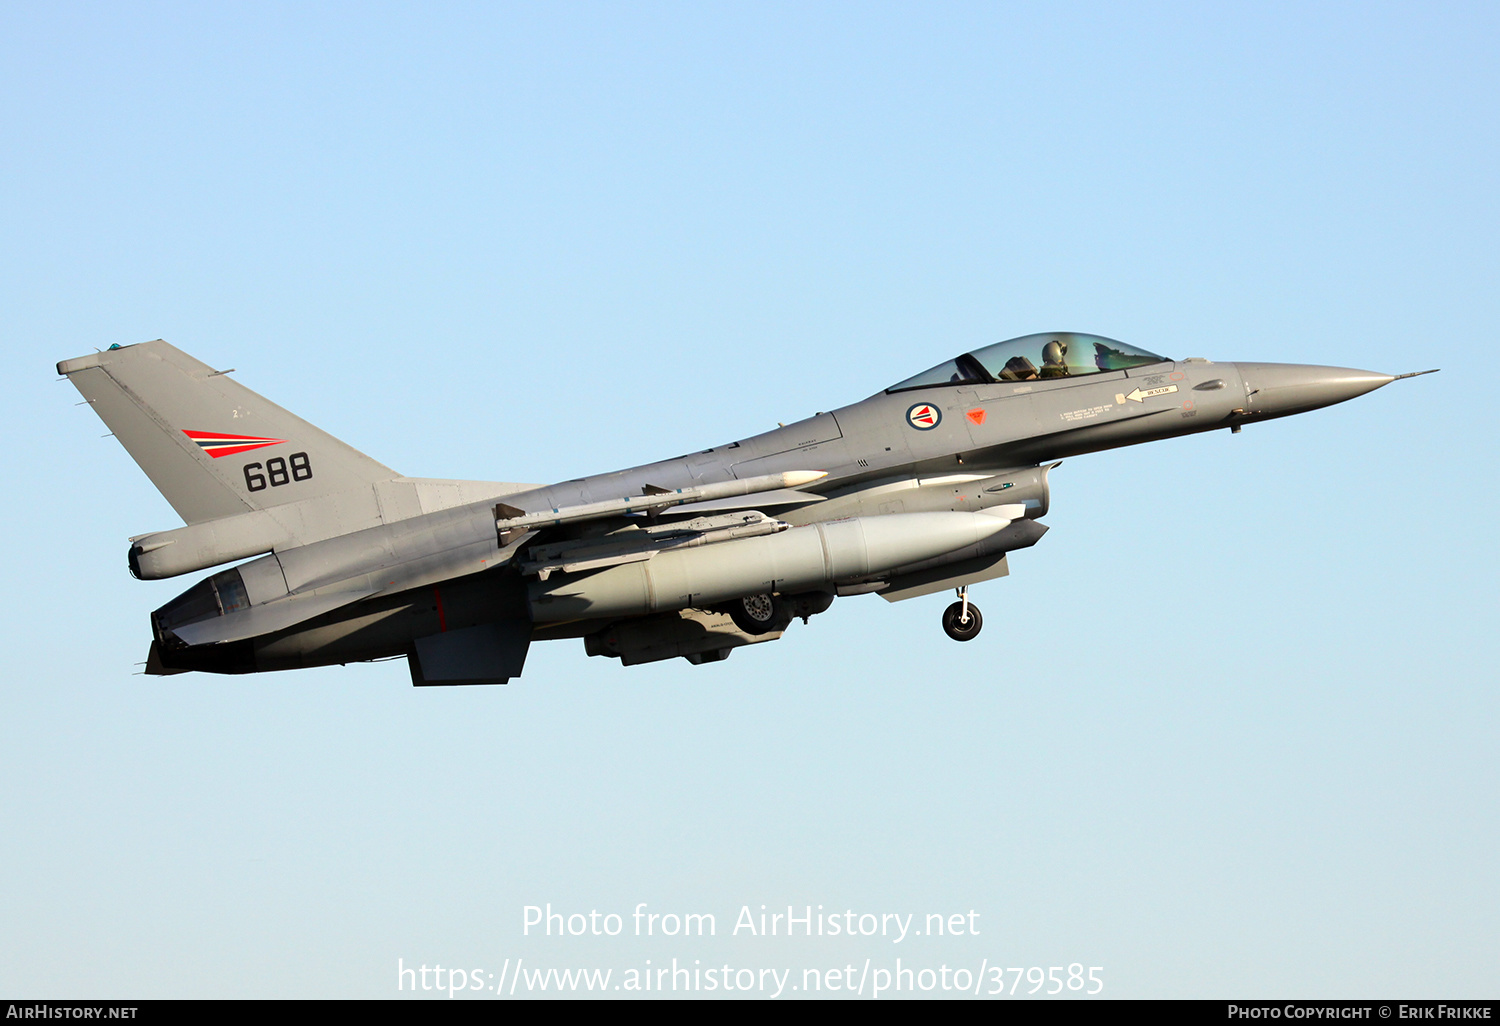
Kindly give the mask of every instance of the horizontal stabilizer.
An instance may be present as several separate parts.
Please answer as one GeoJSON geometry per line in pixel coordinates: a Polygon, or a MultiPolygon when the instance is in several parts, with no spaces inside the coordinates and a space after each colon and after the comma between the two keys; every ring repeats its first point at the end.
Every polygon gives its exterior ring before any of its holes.
{"type": "Polygon", "coordinates": [[[369,596],[375,589],[316,594],[295,595],[214,618],[174,627],[170,632],[189,646],[220,644],[247,639],[279,631],[369,596]]]}

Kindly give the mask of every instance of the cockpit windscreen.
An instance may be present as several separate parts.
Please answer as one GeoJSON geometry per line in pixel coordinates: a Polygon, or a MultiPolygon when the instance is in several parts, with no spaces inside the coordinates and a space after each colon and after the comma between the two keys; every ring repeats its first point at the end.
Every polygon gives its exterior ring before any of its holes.
{"type": "Polygon", "coordinates": [[[1164,362],[1166,358],[1118,341],[1099,336],[1075,333],[1042,333],[1007,340],[961,356],[892,386],[888,392],[950,384],[1030,381],[1081,376],[1164,362]]]}

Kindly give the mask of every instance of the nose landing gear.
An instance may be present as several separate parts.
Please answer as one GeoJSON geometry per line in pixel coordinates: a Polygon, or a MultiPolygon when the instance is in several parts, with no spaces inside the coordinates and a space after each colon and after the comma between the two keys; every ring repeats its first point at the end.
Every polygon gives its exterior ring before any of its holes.
{"type": "Polygon", "coordinates": [[[962,642],[971,640],[979,635],[982,625],[982,617],[977,606],[971,604],[968,599],[967,587],[956,589],[960,600],[954,603],[945,610],[942,617],[942,623],[945,633],[954,640],[962,642]]]}

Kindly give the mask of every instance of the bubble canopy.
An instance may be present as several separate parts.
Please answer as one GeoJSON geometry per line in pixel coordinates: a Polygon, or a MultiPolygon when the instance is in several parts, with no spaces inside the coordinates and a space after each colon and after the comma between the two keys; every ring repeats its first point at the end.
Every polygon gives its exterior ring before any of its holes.
{"type": "Polygon", "coordinates": [[[965,383],[1017,382],[1081,376],[1164,362],[1166,358],[1112,339],[1088,334],[1055,332],[1022,336],[967,353],[891,386],[887,392],[965,383]]]}

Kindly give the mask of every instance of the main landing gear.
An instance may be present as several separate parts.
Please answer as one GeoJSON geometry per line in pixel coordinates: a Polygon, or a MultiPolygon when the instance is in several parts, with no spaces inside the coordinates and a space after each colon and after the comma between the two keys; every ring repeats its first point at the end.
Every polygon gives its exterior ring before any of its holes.
{"type": "Polygon", "coordinates": [[[942,623],[945,633],[954,640],[962,642],[971,640],[979,635],[982,625],[982,618],[978,607],[969,603],[967,586],[956,590],[960,601],[954,603],[945,610],[942,617],[942,623]]]}
{"type": "Polygon", "coordinates": [[[746,596],[729,604],[728,612],[737,627],[749,635],[758,636],[786,629],[792,617],[780,595],[770,593],[760,593],[746,596]]]}

